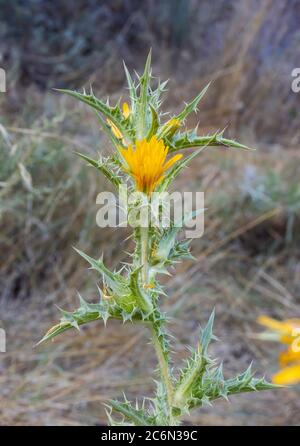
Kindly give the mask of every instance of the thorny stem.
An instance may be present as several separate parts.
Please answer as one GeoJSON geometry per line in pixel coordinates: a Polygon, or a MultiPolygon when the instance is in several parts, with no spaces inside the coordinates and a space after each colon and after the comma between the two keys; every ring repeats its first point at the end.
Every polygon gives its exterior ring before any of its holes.
{"type": "MultiPolygon", "coordinates": [[[[174,393],[172,381],[170,375],[169,369],[169,365],[164,353],[156,331],[152,323],[151,328],[152,338],[154,346],[158,360],[160,372],[167,392],[168,413],[170,424],[173,424],[172,408],[173,394],[174,393]]],[[[143,284],[146,285],[148,282],[148,251],[149,231],[149,227],[140,227],[141,253],[142,275],[143,284]]]]}
{"type": "Polygon", "coordinates": [[[173,397],[174,390],[172,381],[170,375],[169,369],[169,365],[166,359],[159,340],[156,332],[153,326],[151,328],[152,338],[156,353],[158,359],[161,376],[166,389],[167,394],[168,412],[168,416],[170,421],[170,425],[174,425],[173,417],[172,413],[173,397]]]}
{"type": "Polygon", "coordinates": [[[147,227],[142,227],[140,228],[141,246],[141,255],[142,273],[142,277],[143,285],[146,285],[148,282],[148,240],[149,228],[147,227]]]}

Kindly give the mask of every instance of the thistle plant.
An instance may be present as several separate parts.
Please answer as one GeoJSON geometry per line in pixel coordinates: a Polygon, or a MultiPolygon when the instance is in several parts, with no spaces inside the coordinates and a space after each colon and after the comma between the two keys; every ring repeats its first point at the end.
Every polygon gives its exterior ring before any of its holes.
{"type": "MultiPolygon", "coordinates": [[[[106,324],[109,319],[116,319],[123,323],[143,325],[149,332],[158,362],[156,373],[156,391],[155,396],[139,399],[134,404],[125,397],[123,401],[109,400],[107,414],[111,425],[159,425],[172,426],[179,425],[183,416],[187,416],[192,409],[208,404],[217,399],[240,393],[271,389],[275,386],[262,378],[255,378],[251,367],[233,378],[224,379],[221,365],[209,355],[209,344],[214,339],[213,332],[214,310],[205,327],[201,329],[197,345],[191,349],[191,355],[180,368],[175,367],[171,353],[170,338],[167,329],[168,317],[160,308],[161,299],[165,299],[166,291],[159,281],[162,274],[170,274],[170,269],[183,259],[192,259],[189,240],[178,240],[178,234],[182,225],[202,210],[196,210],[182,217],[180,224],[173,221],[167,227],[153,222],[133,226],[132,237],[135,245],[128,262],[118,270],[112,271],[107,268],[102,257],[95,259],[77,249],[76,250],[100,277],[99,302],[89,304],[80,295],[78,308],[72,312],[63,310],[60,322],[49,330],[40,342],[47,341],[72,328],[77,328],[93,321],[101,320],[106,324]],[[118,413],[117,422],[113,412],[118,413]]],[[[189,114],[197,111],[198,104],[207,90],[207,86],[174,117],[161,112],[161,99],[167,84],[158,82],[154,89],[151,71],[151,54],[149,54],[143,74],[134,80],[124,64],[131,105],[119,102],[113,106],[96,98],[92,91],[88,94],[65,90],[59,90],[86,104],[95,111],[100,126],[107,136],[114,149],[110,156],[93,159],[83,153],[78,155],[108,178],[117,190],[122,183],[127,185],[129,192],[140,194],[129,204],[128,215],[133,212],[139,216],[143,210],[149,213],[154,192],[162,193],[168,191],[173,181],[181,172],[205,147],[222,146],[238,149],[248,149],[243,144],[225,138],[222,130],[210,135],[199,136],[197,130],[185,130],[185,121],[189,114]]],[[[158,212],[163,212],[163,201],[158,212]]]]}

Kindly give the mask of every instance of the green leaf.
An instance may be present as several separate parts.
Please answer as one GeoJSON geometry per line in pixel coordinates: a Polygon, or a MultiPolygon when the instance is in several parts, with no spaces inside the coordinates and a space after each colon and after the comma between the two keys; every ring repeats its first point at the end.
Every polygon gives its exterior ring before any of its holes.
{"type": "Polygon", "coordinates": [[[159,126],[159,118],[157,113],[151,104],[149,105],[151,112],[152,118],[152,122],[146,138],[148,140],[154,135],[155,135],[159,126]]]}
{"type": "Polygon", "coordinates": [[[270,390],[282,387],[268,382],[263,378],[257,378],[253,376],[250,365],[246,371],[238,375],[234,378],[224,380],[222,372],[222,366],[218,367],[214,371],[210,370],[205,374],[202,381],[198,385],[198,387],[194,387],[193,394],[188,403],[188,408],[191,409],[195,407],[199,407],[206,403],[221,398],[227,399],[231,395],[266,390],[270,390]]]}
{"type": "Polygon", "coordinates": [[[162,102],[161,98],[162,94],[166,91],[166,86],[168,82],[168,79],[167,81],[161,82],[159,81],[157,88],[153,90],[152,91],[150,86],[150,93],[149,104],[153,106],[155,110],[157,110],[158,111],[160,107],[162,102]]]}
{"type": "Polygon", "coordinates": [[[169,255],[168,259],[170,263],[175,263],[185,259],[191,260],[195,260],[195,257],[191,254],[190,249],[191,238],[190,240],[182,241],[175,241],[175,243],[169,254],[169,255]]]}
{"type": "Polygon", "coordinates": [[[151,74],[151,49],[146,61],[144,72],[140,79],[140,85],[139,83],[140,92],[139,96],[137,100],[136,120],[137,139],[142,139],[146,136],[147,132],[147,127],[148,97],[149,85],[151,74]]]}
{"type": "Polygon", "coordinates": [[[202,378],[208,367],[212,364],[212,360],[207,355],[207,349],[210,341],[213,337],[212,332],[214,317],[214,311],[213,311],[206,326],[202,331],[197,348],[193,353],[192,357],[187,360],[185,367],[182,371],[174,395],[174,405],[180,408],[184,408],[187,401],[189,401],[193,396],[193,391],[195,387],[201,383],[202,378]]]}
{"type": "Polygon", "coordinates": [[[112,293],[112,297],[119,306],[124,309],[125,313],[123,314],[125,320],[132,319],[133,314],[137,311],[143,311],[143,319],[153,311],[153,305],[149,295],[141,289],[139,282],[139,274],[141,267],[130,273],[129,281],[118,273],[110,271],[104,264],[101,259],[96,260],[79,250],[74,248],[91,266],[91,268],[96,270],[102,275],[104,283],[109,289],[108,291],[112,293]]]}
{"type": "Polygon", "coordinates": [[[184,121],[189,114],[197,111],[197,107],[200,101],[203,97],[207,91],[211,83],[211,82],[207,84],[203,89],[190,103],[186,104],[185,108],[176,116],[174,117],[180,121],[184,121]]]}
{"type": "Polygon", "coordinates": [[[102,303],[92,304],[85,302],[80,296],[80,307],[74,311],[70,312],[60,309],[59,309],[64,316],[60,319],[60,322],[52,327],[37,344],[38,345],[49,340],[66,331],[72,328],[77,328],[78,330],[80,326],[93,321],[98,320],[102,320],[106,323],[107,319],[110,317],[114,318],[121,319],[121,310],[117,306],[111,307],[106,306],[102,303]]]}
{"type": "Polygon", "coordinates": [[[223,138],[223,132],[218,132],[213,135],[202,136],[198,136],[195,131],[190,131],[183,133],[179,133],[172,138],[169,145],[169,153],[174,152],[183,149],[196,147],[213,146],[222,146],[240,149],[247,150],[254,150],[236,141],[225,138],[223,138]]]}
{"type": "Polygon", "coordinates": [[[234,378],[227,380],[225,384],[228,395],[263,390],[269,390],[282,387],[268,382],[263,378],[255,378],[251,369],[251,364],[246,371],[238,375],[234,378]]]}
{"type": "Polygon", "coordinates": [[[213,327],[215,314],[215,310],[213,310],[208,321],[206,326],[205,327],[201,332],[199,344],[200,349],[203,354],[206,354],[209,344],[212,339],[216,339],[213,335],[213,327]]]}
{"type": "Polygon", "coordinates": [[[134,115],[137,99],[137,93],[136,88],[133,81],[128,69],[124,61],[123,60],[124,69],[128,85],[129,93],[131,101],[131,110],[134,115]]]}
{"type": "Polygon", "coordinates": [[[123,415],[125,419],[131,422],[136,426],[149,426],[153,425],[153,418],[146,415],[145,411],[135,408],[131,405],[129,401],[125,400],[124,402],[120,402],[116,400],[110,400],[109,403],[112,408],[116,411],[123,415]]]}
{"type": "Polygon", "coordinates": [[[126,284],[126,280],[118,273],[110,271],[103,263],[102,259],[96,260],[76,248],[74,248],[76,252],[82,256],[91,266],[91,268],[99,272],[104,278],[106,283],[116,295],[124,295],[128,294],[128,288],[126,284]]]}
{"type": "Polygon", "coordinates": [[[113,108],[98,99],[92,94],[87,95],[87,94],[65,89],[56,89],[54,90],[63,93],[73,97],[85,103],[97,111],[101,113],[114,124],[120,131],[125,138],[132,142],[132,137],[131,132],[128,127],[128,122],[124,118],[119,106],[118,104],[113,108]]]}
{"type": "Polygon", "coordinates": [[[120,178],[109,168],[109,164],[107,159],[103,161],[101,160],[98,161],[91,158],[86,155],[76,152],[76,154],[86,161],[102,173],[103,173],[106,178],[117,188],[119,187],[122,182],[120,178]]]}
{"type": "Polygon", "coordinates": [[[104,284],[112,295],[113,300],[125,311],[124,319],[131,319],[136,310],[140,309],[137,305],[137,300],[131,291],[127,280],[117,272],[112,272],[106,267],[101,259],[97,260],[92,258],[78,249],[74,248],[91,266],[91,269],[98,271],[102,275],[104,284]]]}
{"type": "Polygon", "coordinates": [[[171,183],[188,164],[202,151],[208,146],[208,144],[204,146],[193,152],[188,156],[179,160],[179,161],[175,163],[173,167],[169,170],[163,180],[159,185],[157,188],[158,193],[159,192],[164,192],[167,190],[171,183]]]}
{"type": "Polygon", "coordinates": [[[194,218],[202,212],[203,212],[203,209],[199,209],[186,213],[180,221],[175,222],[173,226],[165,231],[158,244],[153,257],[154,264],[159,263],[163,263],[167,261],[172,250],[175,244],[177,234],[183,227],[183,226],[193,218],[194,218]]]}
{"type": "Polygon", "coordinates": [[[130,277],[130,288],[135,298],[137,306],[144,312],[147,314],[151,313],[153,310],[153,306],[152,301],[150,295],[145,292],[141,287],[139,281],[140,272],[142,268],[143,267],[140,267],[131,272],[130,277]]]}

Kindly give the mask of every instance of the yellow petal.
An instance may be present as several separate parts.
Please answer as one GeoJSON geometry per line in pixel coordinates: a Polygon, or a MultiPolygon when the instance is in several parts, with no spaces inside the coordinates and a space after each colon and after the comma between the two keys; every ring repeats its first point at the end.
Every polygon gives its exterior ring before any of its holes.
{"type": "Polygon", "coordinates": [[[291,366],[283,369],[276,373],[272,378],[272,382],[275,384],[284,385],[288,385],[300,383],[300,364],[298,365],[291,366]]]}
{"type": "Polygon", "coordinates": [[[300,328],[300,319],[298,318],[290,318],[292,319],[288,319],[284,321],[285,323],[290,325],[291,327],[296,328],[300,328]]]}
{"type": "Polygon", "coordinates": [[[123,135],[122,134],[115,124],[109,119],[107,119],[107,122],[116,138],[121,139],[123,138],[123,135]]]}
{"type": "Polygon", "coordinates": [[[280,338],[280,342],[283,344],[290,345],[295,339],[296,338],[290,335],[282,335],[280,338]]]}
{"type": "Polygon", "coordinates": [[[167,170],[168,169],[175,163],[180,159],[181,159],[183,155],[182,154],[178,154],[174,156],[166,162],[164,166],[164,170],[167,170]]]}
{"type": "Polygon", "coordinates": [[[280,333],[281,334],[291,334],[292,331],[294,327],[287,321],[278,321],[274,319],[267,316],[262,315],[257,318],[258,323],[270,329],[280,333]]]}
{"type": "Polygon", "coordinates": [[[129,117],[130,113],[130,108],[127,102],[124,102],[122,106],[123,116],[124,114],[125,119],[127,119],[129,117]]]}

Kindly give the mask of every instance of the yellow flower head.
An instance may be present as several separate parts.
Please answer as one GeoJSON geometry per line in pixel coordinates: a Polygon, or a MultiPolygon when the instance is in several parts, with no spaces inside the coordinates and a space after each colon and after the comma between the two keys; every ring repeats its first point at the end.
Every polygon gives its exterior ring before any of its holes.
{"type": "Polygon", "coordinates": [[[127,172],[134,178],[137,190],[141,191],[149,195],[153,192],[155,188],[161,181],[164,177],[164,173],[176,162],[182,157],[182,154],[178,154],[166,161],[168,151],[168,147],[165,146],[163,140],[158,140],[156,136],[154,136],[148,141],[145,139],[136,141],[135,148],[130,145],[126,149],[120,148],[120,151],[127,164],[123,169],[127,172]]]}

